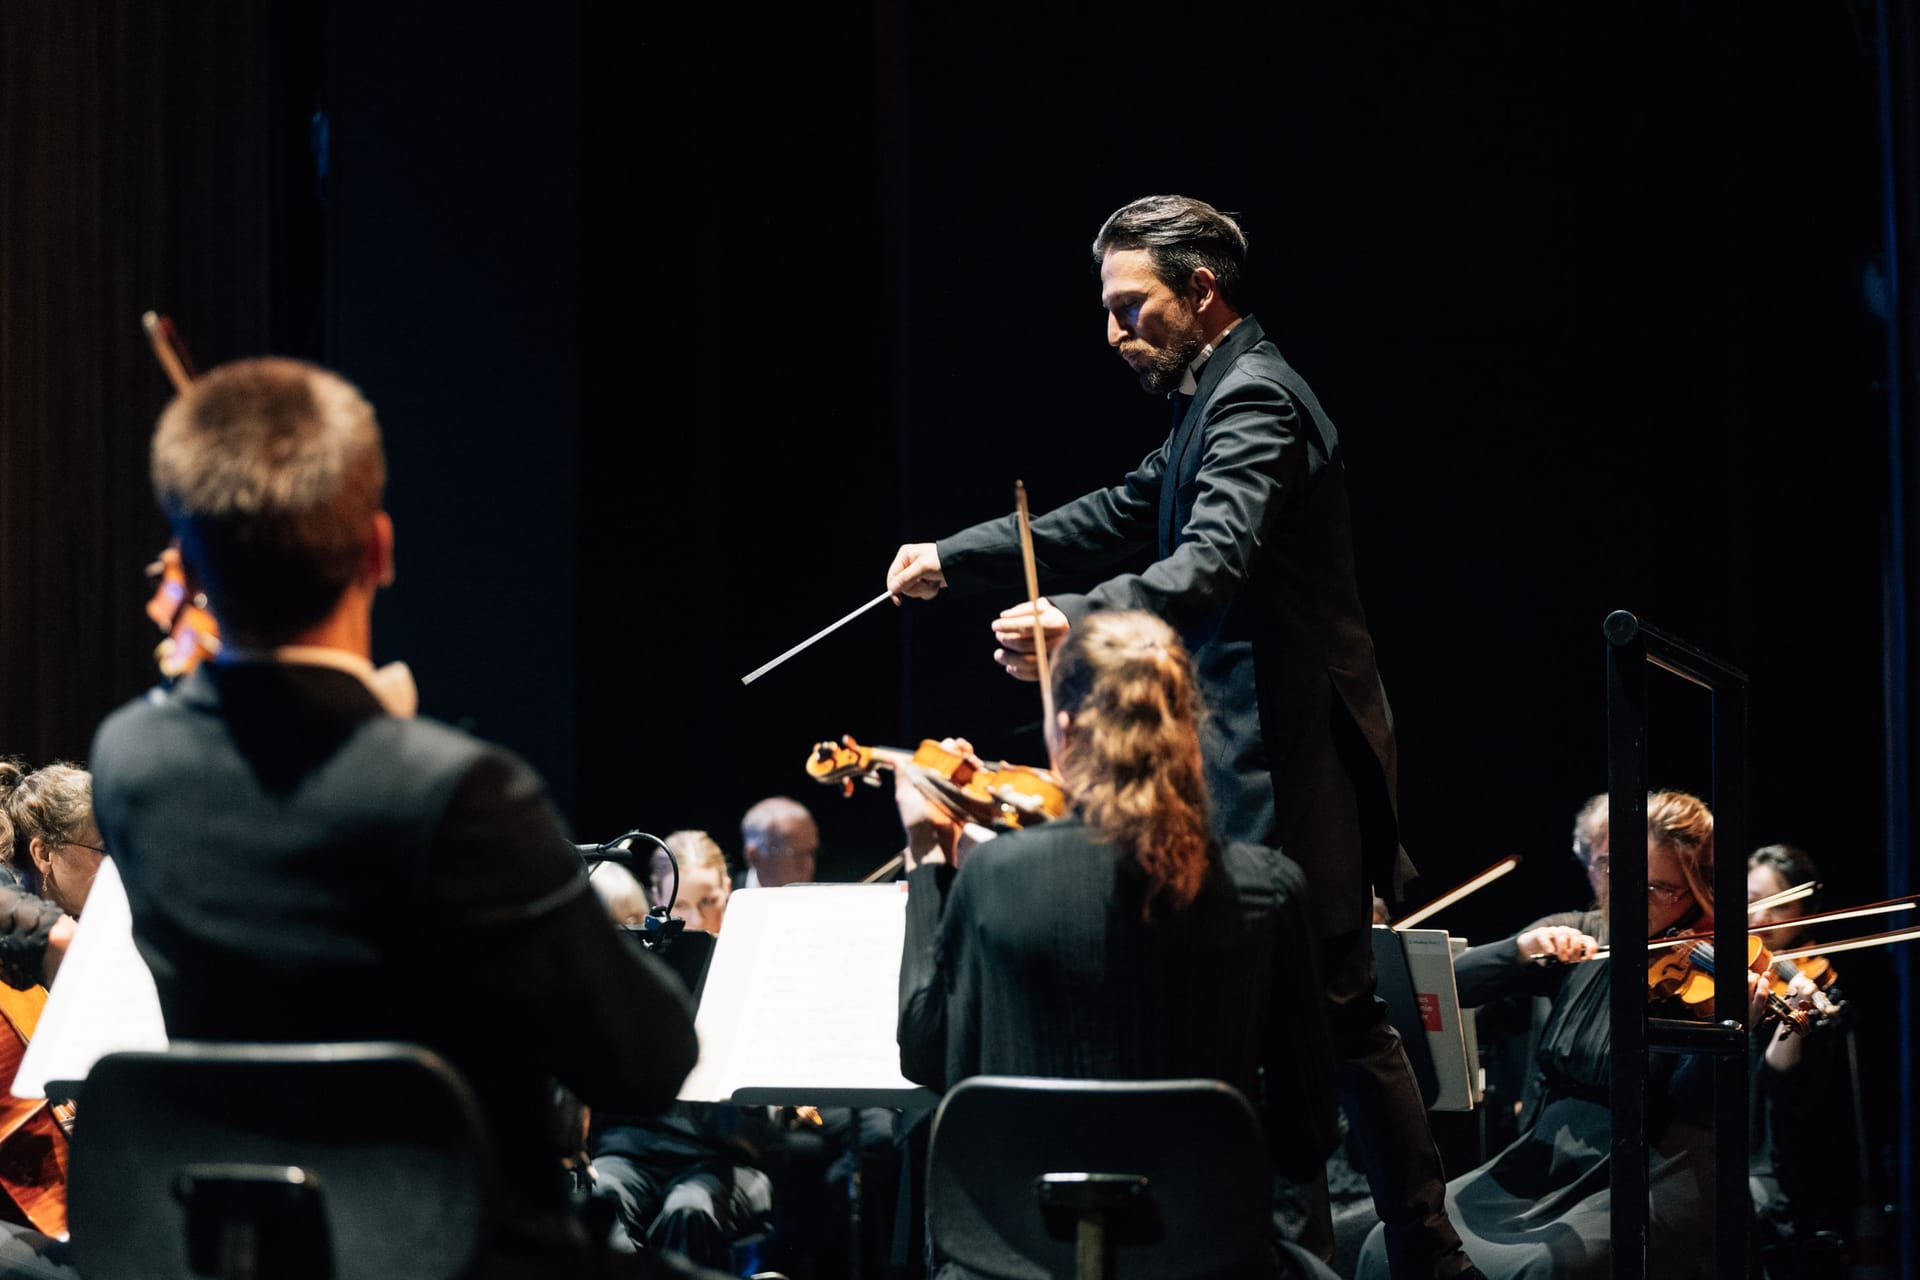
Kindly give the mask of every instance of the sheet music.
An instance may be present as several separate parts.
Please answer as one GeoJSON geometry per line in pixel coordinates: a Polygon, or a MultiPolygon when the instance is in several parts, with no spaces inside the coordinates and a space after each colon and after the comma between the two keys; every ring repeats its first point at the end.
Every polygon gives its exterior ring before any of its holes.
{"type": "Polygon", "coordinates": [[[1471,1024],[1459,1007],[1453,967],[1453,952],[1447,931],[1415,928],[1394,931],[1404,947],[1440,1090],[1429,1109],[1436,1111],[1472,1111],[1476,1098],[1474,1075],[1477,1064],[1469,1059],[1465,1027],[1471,1024]]]}
{"type": "Polygon", "coordinates": [[[48,1081],[83,1081],[98,1058],[122,1050],[164,1050],[168,1043],[154,980],[134,944],[130,905],[113,859],[103,859],[86,901],[85,910],[51,988],[34,1037],[25,1052],[11,1087],[14,1097],[45,1098],[48,1081]]]}
{"type": "Polygon", "coordinates": [[[688,1101],[894,1106],[932,1105],[935,1095],[900,1076],[896,1037],[899,965],[904,938],[906,889],[903,883],[867,885],[805,885],[737,890],[730,899],[695,1023],[701,1055],[678,1095],[688,1101]]]}

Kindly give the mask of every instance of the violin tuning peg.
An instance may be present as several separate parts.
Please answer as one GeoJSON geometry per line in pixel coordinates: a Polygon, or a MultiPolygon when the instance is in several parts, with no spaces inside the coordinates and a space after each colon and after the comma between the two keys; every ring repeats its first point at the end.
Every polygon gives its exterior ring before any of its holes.
{"type": "Polygon", "coordinates": [[[850,797],[853,795],[854,787],[854,780],[850,777],[842,780],[841,784],[843,796],[850,797]]]}
{"type": "Polygon", "coordinates": [[[870,787],[879,787],[883,784],[877,774],[870,773],[862,775],[860,780],[866,785],[870,787]]]}

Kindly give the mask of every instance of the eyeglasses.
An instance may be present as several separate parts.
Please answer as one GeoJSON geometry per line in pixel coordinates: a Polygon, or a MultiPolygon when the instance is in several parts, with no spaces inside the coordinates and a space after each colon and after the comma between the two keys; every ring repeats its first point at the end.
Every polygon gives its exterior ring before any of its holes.
{"type": "MultiPolygon", "coordinates": [[[[1656,881],[1649,881],[1647,888],[1648,897],[1653,900],[1669,904],[1677,901],[1690,891],[1684,886],[1675,886],[1656,881]]],[[[1592,865],[1602,875],[1610,878],[1610,865],[1606,858],[1596,858],[1592,865]]]]}
{"type": "Polygon", "coordinates": [[[105,855],[109,852],[104,847],[75,841],[62,841],[61,843],[67,847],[74,847],[86,849],[105,855]]]}

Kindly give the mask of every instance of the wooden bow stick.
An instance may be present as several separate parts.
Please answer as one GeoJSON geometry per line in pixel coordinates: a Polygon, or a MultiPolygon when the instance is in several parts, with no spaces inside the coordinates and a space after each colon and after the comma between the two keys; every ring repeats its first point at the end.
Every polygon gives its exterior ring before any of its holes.
{"type": "MultiPolygon", "coordinates": [[[[1050,657],[1040,609],[1036,562],[1033,545],[1026,492],[1022,481],[1016,480],[1016,499],[1019,530],[1034,633],[1037,672],[1043,704],[1043,741],[1051,743],[1056,727],[1056,715],[1050,676],[1050,657]]],[[[1059,762],[1052,760],[1049,748],[1049,764],[1057,770],[1059,762]]]]}

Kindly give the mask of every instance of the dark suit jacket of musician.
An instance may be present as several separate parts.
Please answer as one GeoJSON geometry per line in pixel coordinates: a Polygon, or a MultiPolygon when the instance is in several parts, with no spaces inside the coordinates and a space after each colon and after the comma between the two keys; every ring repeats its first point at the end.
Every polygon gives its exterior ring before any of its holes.
{"type": "MultiPolygon", "coordinates": [[[[1248,315],[1229,333],[1198,375],[1196,395],[1165,443],[1116,485],[1087,495],[1031,521],[1041,591],[1075,623],[1098,609],[1147,609],[1174,625],[1191,653],[1210,712],[1202,730],[1218,838],[1280,846],[1306,870],[1323,935],[1365,927],[1371,918],[1370,883],[1392,898],[1413,871],[1397,841],[1394,729],[1356,585],[1347,494],[1337,432],[1307,386],[1248,315]],[[1145,552],[1155,557],[1142,572],[1118,572],[1084,595],[1049,591],[1049,576],[1113,573],[1145,552]]],[[[943,574],[957,592],[1024,591],[1017,522],[1009,516],[972,527],[937,544],[943,574]]]]}
{"type": "Polygon", "coordinates": [[[904,1075],[938,1090],[976,1074],[1112,1079],[1212,1078],[1235,1085],[1262,1115],[1275,1166],[1297,1178],[1317,1171],[1337,1140],[1335,1060],[1325,1020],[1305,881],[1297,865],[1270,849],[1231,845],[1215,861],[1196,900],[1183,911],[1149,924],[1141,914],[1147,884],[1136,863],[1094,836],[1077,816],[1002,836],[976,849],[958,874],[944,864],[921,866],[910,875],[897,1030],[904,1075]]]}
{"type": "Polygon", "coordinates": [[[96,818],[127,886],[139,950],[152,970],[171,1037],[219,1040],[307,1041],[397,1039],[434,1047],[465,1073],[493,1127],[507,1205],[531,1222],[565,1203],[552,1122],[551,1076],[595,1106],[650,1112],[669,1102],[696,1055],[686,995],[655,961],[631,951],[604,914],[536,774],[510,754],[433,720],[391,718],[353,674],[321,666],[205,665],[164,702],[137,701],[111,715],[92,746],[96,818]]]}

